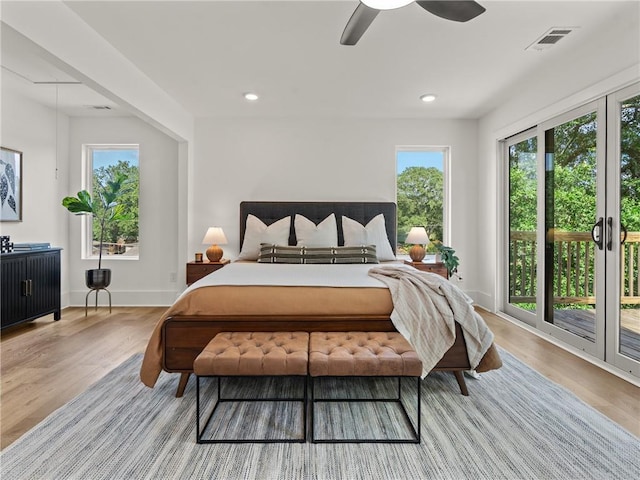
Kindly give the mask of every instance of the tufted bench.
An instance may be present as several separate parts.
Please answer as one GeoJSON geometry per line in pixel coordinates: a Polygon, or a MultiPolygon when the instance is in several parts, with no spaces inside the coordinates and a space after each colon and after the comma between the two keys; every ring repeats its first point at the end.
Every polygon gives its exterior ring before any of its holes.
{"type": "MultiPolygon", "coordinates": [[[[413,348],[402,335],[396,332],[312,332],[310,336],[309,351],[309,373],[311,380],[311,411],[310,430],[312,442],[317,443],[420,443],[420,378],[422,371],[422,364],[413,348]],[[392,402],[399,405],[413,436],[408,439],[397,438],[353,439],[336,438],[324,439],[316,439],[314,431],[315,404],[319,402],[392,402]],[[397,377],[397,396],[393,398],[317,398],[315,391],[315,383],[319,377],[397,377]],[[415,380],[417,392],[416,419],[415,427],[402,401],[402,377],[411,377],[415,380]]],[[[327,420],[323,424],[336,424],[327,420]]]]}
{"type": "Polygon", "coordinates": [[[196,376],[196,393],[197,397],[196,414],[197,443],[232,443],[251,442],[255,443],[306,442],[308,349],[309,334],[305,332],[223,332],[216,335],[194,361],[194,372],[196,376]],[[204,439],[204,434],[218,407],[222,402],[302,402],[302,438],[267,439],[204,439]],[[303,378],[304,388],[302,397],[252,398],[225,398],[222,394],[222,378],[233,377],[256,377],[259,376],[298,376],[303,378]],[[201,390],[200,381],[204,377],[215,377],[217,381],[217,400],[202,429],[200,429],[201,390]]]}

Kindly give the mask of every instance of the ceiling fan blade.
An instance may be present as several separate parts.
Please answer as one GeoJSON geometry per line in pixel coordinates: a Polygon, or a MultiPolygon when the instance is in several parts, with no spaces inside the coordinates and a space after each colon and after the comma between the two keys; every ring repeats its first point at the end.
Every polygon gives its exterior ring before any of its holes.
{"type": "Polygon", "coordinates": [[[485,12],[487,10],[475,1],[456,1],[442,0],[440,1],[416,1],[422,8],[439,17],[458,22],[466,22],[485,12]]]}
{"type": "Polygon", "coordinates": [[[355,45],[373,21],[380,11],[379,10],[368,7],[362,3],[359,4],[350,18],[344,30],[340,40],[340,44],[350,46],[355,45]]]}

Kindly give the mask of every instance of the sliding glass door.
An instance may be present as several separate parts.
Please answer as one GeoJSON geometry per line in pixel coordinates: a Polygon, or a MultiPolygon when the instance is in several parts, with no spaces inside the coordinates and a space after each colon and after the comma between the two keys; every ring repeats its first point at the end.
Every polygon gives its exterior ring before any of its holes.
{"type": "Polygon", "coordinates": [[[530,325],[597,358],[640,377],[640,83],[607,96],[545,122],[530,130],[506,140],[504,153],[509,187],[506,202],[504,249],[504,311],[530,325]]]}

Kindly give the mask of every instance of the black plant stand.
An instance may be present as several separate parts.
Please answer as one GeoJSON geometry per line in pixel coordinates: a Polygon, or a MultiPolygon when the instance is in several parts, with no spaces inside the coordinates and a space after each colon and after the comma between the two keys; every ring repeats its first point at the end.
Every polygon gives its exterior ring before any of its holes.
{"type": "Polygon", "coordinates": [[[96,297],[95,302],[95,309],[97,312],[98,302],[98,294],[101,289],[107,292],[109,301],[109,313],[112,313],[111,299],[111,295],[107,288],[110,284],[111,278],[111,269],[93,269],[85,271],[85,282],[88,288],[90,289],[85,298],[85,316],[87,316],[88,306],[88,298],[91,293],[94,292],[96,297]]]}
{"type": "Polygon", "coordinates": [[[85,304],[85,316],[87,316],[88,306],[88,299],[89,295],[93,292],[95,292],[95,309],[97,312],[98,302],[98,294],[100,290],[104,290],[108,293],[109,305],[109,313],[113,312],[112,311],[111,300],[111,295],[107,288],[103,287],[99,287],[101,288],[91,288],[87,294],[86,293],[85,304]]]}

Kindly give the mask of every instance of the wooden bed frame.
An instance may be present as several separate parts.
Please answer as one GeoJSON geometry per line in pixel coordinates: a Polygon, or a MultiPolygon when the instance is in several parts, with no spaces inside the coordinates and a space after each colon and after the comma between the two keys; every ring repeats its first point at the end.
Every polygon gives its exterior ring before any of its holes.
{"type": "MultiPolygon", "coordinates": [[[[300,317],[290,317],[261,315],[243,316],[219,316],[215,315],[181,316],[168,317],[162,328],[163,371],[181,374],[176,396],[181,397],[193,368],[193,362],[212,338],[218,333],[226,331],[397,331],[388,316],[330,316],[324,315],[300,317]]],[[[242,245],[247,214],[253,214],[268,225],[286,216],[292,216],[289,244],[296,245],[293,217],[297,212],[317,224],[333,212],[336,216],[339,244],[343,243],[341,215],[345,215],[365,225],[376,215],[384,213],[387,232],[392,248],[396,250],[396,204],[389,202],[242,202],[240,206],[240,245],[242,245]]],[[[452,371],[455,375],[462,394],[469,395],[462,372],[470,369],[466,346],[460,325],[456,323],[456,341],[434,368],[435,371],[452,371]]]]}

